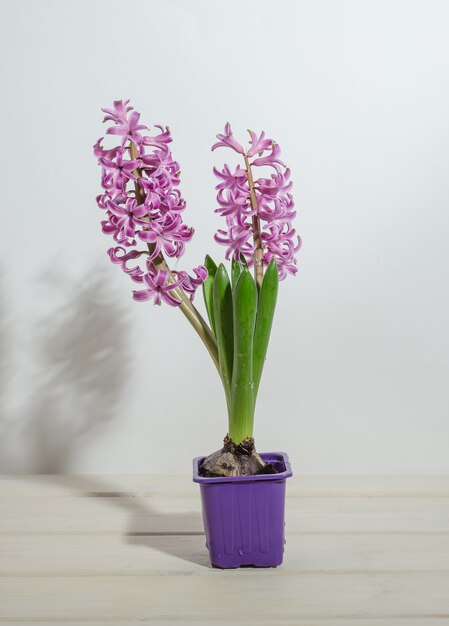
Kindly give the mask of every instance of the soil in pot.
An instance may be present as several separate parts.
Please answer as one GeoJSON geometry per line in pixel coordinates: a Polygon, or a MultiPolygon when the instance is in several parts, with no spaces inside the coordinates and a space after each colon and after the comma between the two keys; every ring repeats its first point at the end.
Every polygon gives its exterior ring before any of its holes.
{"type": "Polygon", "coordinates": [[[200,476],[205,477],[221,477],[242,476],[266,474],[273,474],[278,472],[271,463],[266,463],[257,452],[255,446],[253,438],[248,438],[236,445],[227,435],[224,439],[224,444],[222,448],[206,457],[199,469],[200,476]]]}

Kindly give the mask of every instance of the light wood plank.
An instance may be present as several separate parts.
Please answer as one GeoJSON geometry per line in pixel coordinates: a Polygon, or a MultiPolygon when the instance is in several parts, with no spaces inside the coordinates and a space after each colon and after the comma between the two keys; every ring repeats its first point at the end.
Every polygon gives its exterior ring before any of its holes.
{"type": "MultiPolygon", "coordinates": [[[[191,474],[180,476],[106,475],[0,475],[0,496],[9,495],[71,496],[76,495],[159,495],[178,497],[193,496],[198,493],[198,486],[191,481],[191,474]]],[[[287,480],[289,497],[373,497],[449,497],[449,475],[423,476],[346,476],[324,475],[317,476],[297,475],[287,480]]]]}
{"type": "Polygon", "coordinates": [[[0,498],[0,533],[67,533],[92,532],[96,533],[111,532],[140,533],[144,532],[157,533],[173,533],[182,534],[195,532],[199,534],[203,532],[199,497],[186,498],[126,497],[79,497],[65,498],[44,496],[14,497],[6,497],[0,498]]]}
{"type": "MultiPolygon", "coordinates": [[[[203,531],[199,495],[188,498],[165,498],[161,496],[121,497],[79,497],[65,498],[46,496],[31,496],[27,497],[5,496],[0,499],[0,533],[81,533],[85,532],[170,533],[197,533],[203,531]]],[[[371,532],[449,532],[449,498],[345,498],[341,497],[305,498],[287,498],[286,516],[288,533],[371,532]]]]}
{"type": "Polygon", "coordinates": [[[42,620],[70,620],[75,616],[80,620],[108,619],[112,621],[146,619],[159,620],[190,619],[205,623],[211,623],[232,605],[231,615],[239,617],[239,623],[244,624],[248,618],[254,619],[277,620],[280,626],[284,620],[313,618],[332,619],[375,617],[419,617],[424,618],[449,617],[449,573],[404,573],[399,576],[389,573],[347,574],[302,574],[279,576],[276,570],[238,570],[230,571],[210,570],[209,576],[187,575],[148,576],[70,577],[18,577],[0,578],[1,619],[42,620]]]}
{"type": "MultiPolygon", "coordinates": [[[[154,620],[150,617],[130,621],[128,619],[124,621],[120,618],[118,622],[107,618],[103,620],[99,619],[94,621],[80,621],[73,619],[63,622],[58,621],[57,624],[65,623],[71,626],[103,626],[110,623],[122,626],[138,626],[142,624],[160,624],[164,626],[194,626],[206,623],[212,626],[311,626],[449,626],[449,618],[442,617],[430,618],[413,617],[405,618],[390,617],[384,618],[357,618],[347,617],[343,619],[324,619],[311,617],[307,619],[289,618],[283,618],[273,623],[273,617],[266,618],[262,615],[256,619],[246,618],[244,624],[236,622],[235,615],[230,615],[229,619],[219,618],[205,622],[197,619],[179,618],[174,621],[170,619],[154,620]]],[[[21,620],[12,622],[8,620],[7,624],[20,624],[20,626],[55,626],[54,620],[48,621],[39,620],[30,622],[21,620]]],[[[0,619],[0,624],[5,624],[4,620],[0,619]]]]}
{"type": "Polygon", "coordinates": [[[242,625],[349,626],[449,626],[449,477],[298,477],[289,481],[287,504],[287,547],[284,565],[279,569],[221,571],[210,568],[202,530],[198,487],[184,477],[106,476],[37,476],[29,477],[0,477],[0,624],[72,624],[97,626],[111,623],[135,625],[139,623],[184,625],[202,623],[214,626],[236,623],[236,613],[242,625]],[[233,598],[232,606],[222,598],[233,598]]]}
{"type": "MultiPolygon", "coordinates": [[[[208,575],[209,562],[204,535],[192,536],[155,536],[125,537],[121,535],[48,535],[36,536],[13,535],[0,537],[0,575],[67,575],[137,575],[185,573],[208,575]]],[[[369,572],[390,571],[400,573],[406,571],[449,571],[449,535],[349,535],[343,534],[305,535],[290,535],[287,540],[284,564],[275,575],[314,572],[369,572]]]]}

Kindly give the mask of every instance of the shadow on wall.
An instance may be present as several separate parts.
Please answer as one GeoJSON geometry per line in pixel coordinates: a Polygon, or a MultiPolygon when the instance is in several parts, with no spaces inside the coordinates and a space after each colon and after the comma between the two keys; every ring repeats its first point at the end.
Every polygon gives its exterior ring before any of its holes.
{"type": "Polygon", "coordinates": [[[102,273],[98,271],[87,276],[78,284],[67,285],[67,277],[50,274],[51,286],[60,294],[67,294],[64,304],[57,306],[51,317],[36,326],[26,358],[32,361],[34,374],[32,382],[28,389],[22,387],[20,391],[24,404],[18,409],[8,411],[5,398],[12,375],[7,373],[8,351],[7,341],[11,323],[5,317],[4,302],[0,299],[0,473],[62,473],[70,471],[72,460],[82,445],[99,430],[115,418],[122,390],[130,364],[127,344],[125,315],[102,273]]]}
{"type": "Polygon", "coordinates": [[[107,507],[122,509],[128,514],[122,541],[152,548],[181,559],[208,566],[199,511],[179,513],[156,511],[148,495],[140,497],[116,490],[109,480],[101,477],[77,475],[63,477],[55,475],[70,472],[73,459],[88,439],[96,434],[117,416],[121,394],[130,368],[126,317],[115,296],[109,289],[102,273],[97,273],[85,278],[80,285],[68,285],[65,277],[49,276],[58,294],[68,292],[64,305],[56,308],[52,317],[37,327],[25,358],[35,361],[35,379],[31,388],[21,389],[20,394],[25,396],[25,405],[16,411],[8,409],[6,397],[13,378],[9,348],[14,342],[10,335],[12,324],[6,316],[0,292],[0,474],[39,474],[37,479],[47,484],[66,484],[68,488],[89,497],[96,497],[107,507]],[[199,530],[185,532],[192,527],[199,530]]]}

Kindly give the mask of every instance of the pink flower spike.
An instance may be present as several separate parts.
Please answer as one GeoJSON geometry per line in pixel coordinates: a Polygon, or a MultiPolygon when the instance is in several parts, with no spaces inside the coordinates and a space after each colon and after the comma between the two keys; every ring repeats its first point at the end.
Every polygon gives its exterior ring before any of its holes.
{"type": "Polygon", "coordinates": [[[270,149],[273,143],[271,139],[265,139],[265,133],[263,130],[258,138],[257,135],[254,131],[248,130],[251,138],[250,141],[251,147],[247,154],[249,158],[253,156],[258,153],[262,153],[265,151],[270,149]]]}
{"type": "Polygon", "coordinates": [[[238,153],[244,155],[245,153],[244,149],[235,139],[232,133],[231,124],[227,122],[224,130],[224,134],[217,134],[217,138],[219,141],[213,145],[211,149],[212,151],[219,147],[229,147],[238,153]]]}
{"type": "MultiPolygon", "coordinates": [[[[276,143],[266,137],[264,130],[258,135],[250,130],[250,147],[246,155],[244,170],[239,165],[234,171],[227,165],[220,171],[214,168],[214,173],[220,181],[216,187],[218,207],[214,211],[226,219],[226,229],[218,229],[214,237],[216,242],[226,247],[225,259],[244,257],[249,267],[253,266],[257,252],[265,268],[273,258],[277,263],[280,280],[297,272],[295,255],[300,248],[300,240],[293,229],[292,222],[296,215],[292,193],[292,183],[290,179],[290,171],[280,158],[280,148],[276,143]],[[254,182],[252,198],[249,187],[249,173],[255,174],[254,167],[269,166],[275,169],[268,177],[251,177],[254,182]],[[260,247],[256,243],[255,232],[260,234],[260,247]]],[[[219,137],[222,141],[214,146],[229,145],[230,126],[224,128],[228,135],[219,137]]]]}
{"type": "MultiPolygon", "coordinates": [[[[112,262],[116,264],[135,282],[143,284],[146,274],[155,279],[157,270],[151,261],[160,254],[180,258],[193,235],[193,230],[183,222],[182,213],[186,206],[179,189],[180,182],[179,165],[174,159],[169,147],[172,140],[168,127],[156,125],[156,132],[150,132],[147,127],[140,123],[140,114],[131,107],[128,100],[114,102],[112,108],[104,109],[108,126],[106,133],[109,139],[116,138],[116,145],[104,149],[102,144],[104,138],[99,139],[94,146],[94,154],[101,168],[101,184],[104,191],[96,197],[98,206],[103,212],[102,231],[113,238],[115,247],[111,248],[108,253],[112,262]],[[136,149],[136,158],[131,158],[134,154],[132,143],[136,149]]],[[[174,287],[162,284],[164,296],[159,294],[139,293],[134,297],[139,300],[153,298],[158,304],[163,300],[176,307],[179,303],[172,293],[174,287]]],[[[183,278],[186,282],[185,293],[192,297],[195,289],[201,282],[201,276],[195,271],[194,277],[183,278]]]]}
{"type": "Polygon", "coordinates": [[[181,278],[173,283],[167,283],[168,273],[166,270],[155,270],[154,272],[145,274],[143,278],[147,288],[146,290],[133,291],[133,298],[137,301],[144,301],[152,298],[154,304],[160,306],[162,301],[163,301],[172,306],[178,306],[182,303],[170,294],[170,292],[178,287],[182,282],[181,278]]]}

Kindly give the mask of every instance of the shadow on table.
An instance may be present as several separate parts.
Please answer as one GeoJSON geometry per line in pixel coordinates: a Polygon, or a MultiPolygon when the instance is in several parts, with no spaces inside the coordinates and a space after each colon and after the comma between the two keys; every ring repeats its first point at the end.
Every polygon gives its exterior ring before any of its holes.
{"type": "Polygon", "coordinates": [[[184,513],[159,511],[150,501],[152,495],[150,489],[140,496],[133,491],[121,491],[114,485],[113,478],[104,478],[100,476],[68,475],[63,477],[54,475],[47,475],[38,477],[48,483],[54,482],[58,486],[63,485],[83,497],[91,497],[99,499],[104,502],[105,507],[116,507],[125,511],[129,516],[126,529],[122,536],[122,540],[129,544],[150,548],[186,561],[207,567],[211,567],[205,545],[205,537],[203,531],[194,529],[202,528],[201,514],[197,511],[184,513]]]}
{"type": "Polygon", "coordinates": [[[64,276],[48,272],[44,282],[55,288],[58,296],[66,294],[63,305],[56,306],[52,317],[33,330],[33,344],[30,352],[37,364],[32,388],[23,390],[26,395],[22,407],[11,411],[5,399],[14,374],[9,366],[9,349],[12,320],[8,315],[0,292],[0,474],[38,474],[42,481],[61,484],[61,480],[70,488],[87,496],[99,497],[111,496],[104,500],[106,506],[117,506],[128,511],[130,518],[124,537],[127,542],[153,548],[192,562],[207,565],[203,536],[200,532],[186,533],[185,528],[202,528],[199,514],[164,513],[156,511],[144,497],[140,498],[131,493],[121,494],[105,479],[80,475],[63,475],[70,471],[74,457],[93,436],[101,436],[102,430],[118,416],[122,392],[130,370],[131,358],[128,349],[127,319],[121,306],[117,304],[116,294],[111,292],[102,273],[97,271],[76,284],[68,284],[64,276]],[[165,532],[142,531],[151,521],[151,526],[165,532]]]}
{"type": "Polygon", "coordinates": [[[62,476],[54,474],[36,476],[40,481],[57,486],[63,485],[81,497],[87,497],[96,498],[104,503],[105,508],[115,507],[123,510],[130,515],[121,540],[133,545],[141,545],[181,559],[190,562],[207,567],[211,567],[208,558],[204,533],[198,529],[202,528],[201,514],[197,511],[184,513],[174,512],[164,512],[156,509],[150,501],[152,495],[150,489],[143,494],[139,495],[132,491],[122,491],[114,485],[113,478],[97,476],[77,475],[68,475],[62,476]]]}

